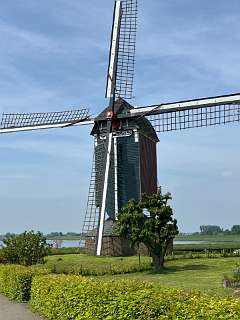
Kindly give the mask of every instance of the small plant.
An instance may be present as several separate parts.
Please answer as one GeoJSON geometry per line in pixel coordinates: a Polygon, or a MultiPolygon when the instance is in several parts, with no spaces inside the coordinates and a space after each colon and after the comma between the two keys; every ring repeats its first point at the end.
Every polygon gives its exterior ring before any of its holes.
{"type": "Polygon", "coordinates": [[[233,277],[235,280],[240,281],[240,264],[238,263],[233,271],[233,277]]]}
{"type": "Polygon", "coordinates": [[[4,257],[3,252],[4,251],[0,250],[0,264],[6,264],[7,262],[6,258],[4,257]]]}

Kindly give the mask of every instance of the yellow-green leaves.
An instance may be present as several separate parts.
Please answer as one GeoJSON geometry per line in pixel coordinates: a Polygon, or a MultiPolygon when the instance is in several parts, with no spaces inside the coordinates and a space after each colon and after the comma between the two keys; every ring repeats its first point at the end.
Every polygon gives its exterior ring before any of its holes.
{"type": "Polygon", "coordinates": [[[212,320],[227,319],[236,320],[240,320],[240,306],[238,301],[230,298],[221,298],[213,297],[196,292],[188,292],[178,289],[157,288],[151,285],[140,281],[122,280],[107,281],[96,279],[77,276],[51,275],[43,276],[34,277],[32,287],[31,304],[33,308],[47,319],[52,320],[125,320],[146,320],[150,319],[154,320],[186,320],[184,319],[195,320],[199,319],[212,320]]]}
{"type": "Polygon", "coordinates": [[[34,268],[15,265],[0,265],[0,293],[2,293],[8,297],[12,300],[15,300],[20,302],[29,300],[30,296],[32,277],[37,274],[45,274],[49,271],[42,269],[38,269],[34,268]]]}

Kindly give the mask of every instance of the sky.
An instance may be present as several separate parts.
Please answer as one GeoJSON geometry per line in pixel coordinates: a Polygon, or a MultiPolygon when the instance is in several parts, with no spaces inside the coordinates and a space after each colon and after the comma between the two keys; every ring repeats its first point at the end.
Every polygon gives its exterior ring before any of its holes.
{"type": "MultiPolygon", "coordinates": [[[[1,3],[0,20],[0,112],[30,112],[61,111],[73,108],[88,107],[94,117],[109,103],[104,99],[113,8],[114,0],[50,0],[9,0],[1,3]]],[[[240,92],[240,0],[203,0],[199,1],[185,0],[139,0],[139,13],[135,80],[133,105],[144,106],[166,102],[240,92]]],[[[39,230],[45,233],[53,231],[80,231],[85,212],[91,168],[93,141],[89,134],[92,127],[73,127],[75,128],[48,130],[4,135],[0,135],[0,234],[30,230],[39,230]]],[[[228,229],[234,224],[239,224],[240,155],[239,128],[236,124],[217,127],[194,129],[161,134],[158,149],[158,179],[165,192],[172,192],[172,204],[181,232],[197,232],[201,224],[216,224],[228,229]]]]}

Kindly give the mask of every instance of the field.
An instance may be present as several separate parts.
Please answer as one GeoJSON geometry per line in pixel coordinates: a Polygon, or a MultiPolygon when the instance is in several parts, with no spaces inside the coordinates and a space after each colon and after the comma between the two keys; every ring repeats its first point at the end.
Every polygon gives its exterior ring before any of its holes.
{"type": "Polygon", "coordinates": [[[225,234],[209,235],[191,234],[187,235],[183,234],[179,234],[175,239],[177,241],[208,241],[213,243],[216,242],[239,242],[240,244],[240,235],[223,235],[225,234]]]}
{"type": "Polygon", "coordinates": [[[113,275],[110,274],[114,269],[116,265],[119,270],[129,269],[129,272],[135,268],[137,269],[139,264],[138,257],[128,257],[124,258],[104,257],[98,258],[79,254],[81,255],[76,255],[54,256],[48,257],[45,266],[51,269],[54,265],[58,271],[67,273],[72,270],[79,270],[82,268],[88,270],[92,270],[93,276],[97,270],[100,274],[109,273],[102,277],[106,279],[126,278],[143,280],[148,282],[152,282],[156,285],[197,290],[208,293],[219,295],[233,295],[233,289],[224,289],[222,286],[222,281],[224,274],[229,274],[240,261],[240,257],[215,258],[181,259],[166,261],[166,269],[160,273],[155,273],[151,270],[146,270],[150,262],[150,257],[141,257],[141,265],[146,267],[145,271],[125,274],[113,275]]]}
{"type": "Polygon", "coordinates": [[[135,256],[131,257],[100,257],[90,256],[83,254],[70,254],[66,255],[51,256],[47,257],[45,267],[49,268],[52,272],[59,273],[69,273],[89,275],[101,275],[108,274],[125,273],[132,272],[140,270],[147,270],[151,269],[151,259],[148,257],[141,257],[140,264],[139,263],[139,258],[135,256]]]}

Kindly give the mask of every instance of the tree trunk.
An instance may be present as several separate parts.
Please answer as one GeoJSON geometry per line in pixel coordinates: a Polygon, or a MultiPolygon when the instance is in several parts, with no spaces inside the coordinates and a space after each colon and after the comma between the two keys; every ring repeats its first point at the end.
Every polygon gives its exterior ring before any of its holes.
{"type": "Polygon", "coordinates": [[[151,253],[152,260],[154,267],[156,270],[157,271],[161,271],[164,267],[164,253],[162,252],[161,254],[157,255],[153,253],[151,253]]]}

